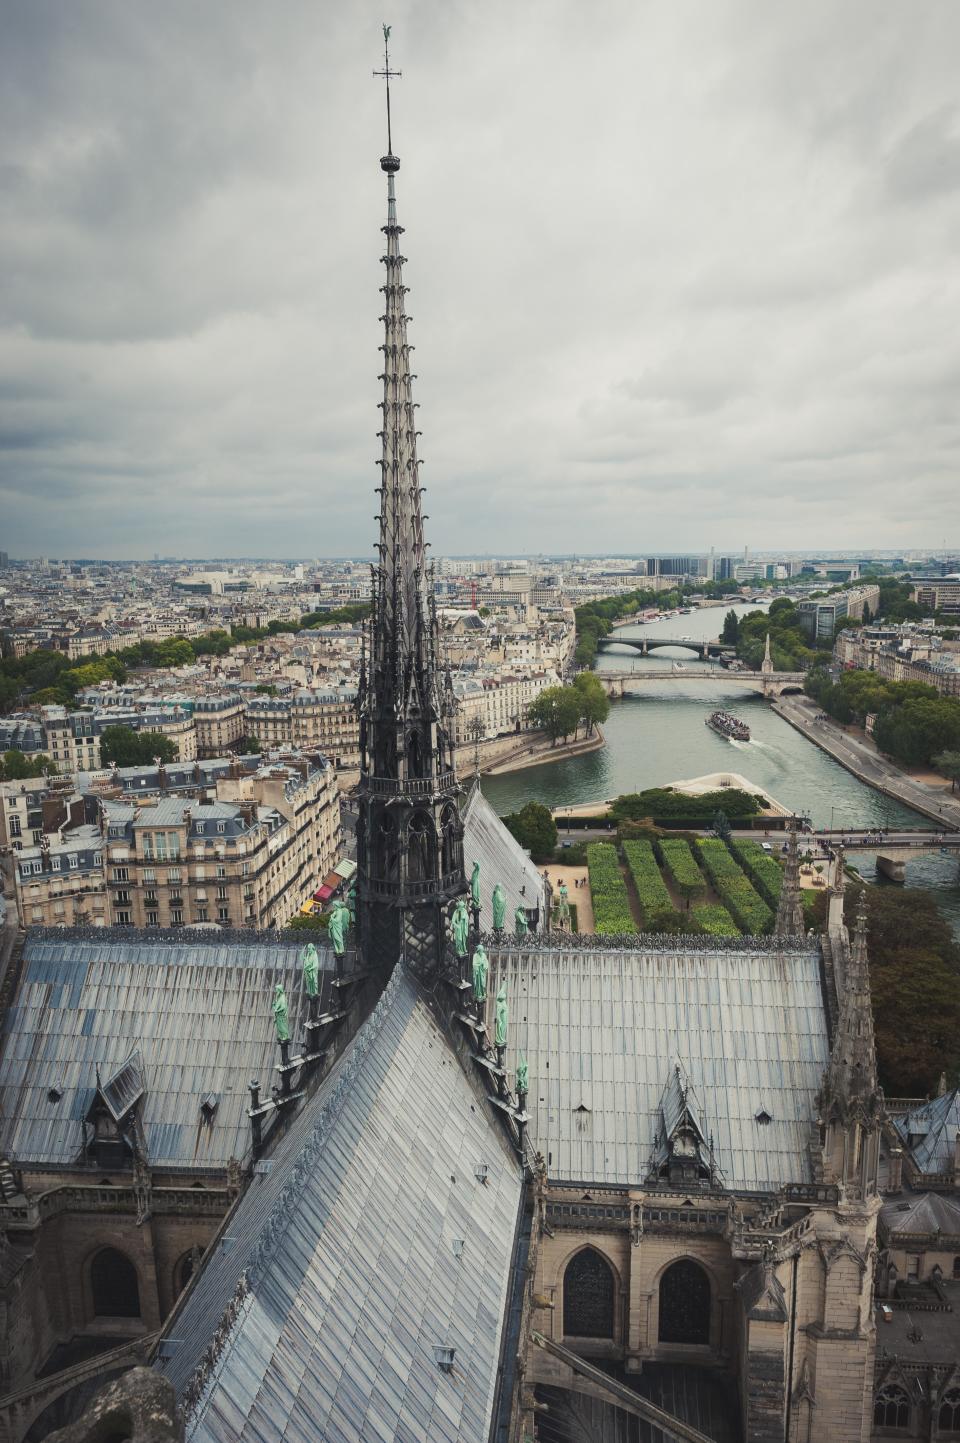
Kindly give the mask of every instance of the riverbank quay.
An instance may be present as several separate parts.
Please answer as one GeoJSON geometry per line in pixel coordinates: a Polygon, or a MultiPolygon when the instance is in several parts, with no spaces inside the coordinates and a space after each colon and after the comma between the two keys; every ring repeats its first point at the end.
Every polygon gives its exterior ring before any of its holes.
{"type": "Polygon", "coordinates": [[[868,738],[853,736],[831,720],[818,720],[823,713],[811,698],[790,696],[780,698],[771,704],[771,709],[821,750],[828,754],[861,782],[929,818],[944,831],[960,831],[960,799],[951,797],[947,781],[941,787],[912,777],[882,755],[868,738]]]}
{"type": "MultiPolygon", "coordinates": [[[[491,764],[485,765],[481,755],[481,774],[493,776],[557,761],[563,761],[602,749],[605,745],[605,738],[602,729],[597,725],[592,736],[581,738],[565,743],[554,744],[548,738],[540,737],[539,733],[524,733],[522,743],[512,752],[491,764]]],[[[462,775],[466,775],[466,768],[458,764],[458,769],[462,775]]]]}

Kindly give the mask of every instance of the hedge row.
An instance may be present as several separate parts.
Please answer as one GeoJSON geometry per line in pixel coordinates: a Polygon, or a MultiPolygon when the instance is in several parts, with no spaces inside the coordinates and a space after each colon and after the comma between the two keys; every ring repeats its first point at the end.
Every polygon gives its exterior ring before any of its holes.
{"type": "Polygon", "coordinates": [[[650,841],[629,840],[622,843],[624,856],[637,892],[644,925],[650,930],[656,930],[655,923],[657,919],[676,911],[662,876],[650,841]]]}
{"type": "Polygon", "coordinates": [[[705,905],[695,907],[692,914],[694,919],[706,934],[713,936],[735,937],[740,935],[740,931],[726,907],[719,905],[705,905]]]}
{"type": "Polygon", "coordinates": [[[774,913],[754,888],[723,841],[716,839],[699,839],[696,844],[697,850],[716,891],[741,931],[748,935],[763,935],[771,930],[774,913]]]}
{"type": "Polygon", "coordinates": [[[783,878],[783,870],[780,864],[772,854],[765,851],[758,843],[750,841],[731,841],[730,847],[741,867],[747,874],[756,889],[771,908],[775,911],[778,904],[783,878]]]}
{"type": "Polygon", "coordinates": [[[592,896],[596,934],[601,935],[635,933],[637,929],[632,916],[625,882],[621,873],[616,848],[609,843],[590,843],[587,849],[590,889],[592,896]]]}
{"type": "Polygon", "coordinates": [[[679,839],[663,839],[658,842],[657,849],[660,859],[670,875],[680,895],[687,899],[702,897],[706,891],[706,881],[687,841],[679,839]]]}

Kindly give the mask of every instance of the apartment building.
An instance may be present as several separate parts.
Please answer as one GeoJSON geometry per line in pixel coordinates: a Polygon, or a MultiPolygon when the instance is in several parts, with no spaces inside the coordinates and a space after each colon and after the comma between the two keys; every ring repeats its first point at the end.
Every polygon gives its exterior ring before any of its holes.
{"type": "Polygon", "coordinates": [[[940,639],[908,633],[896,628],[841,632],[835,647],[836,658],[841,666],[873,671],[886,680],[895,682],[916,681],[936,688],[942,696],[960,697],[960,658],[955,650],[933,644],[940,639]]]}
{"type": "Polygon", "coordinates": [[[291,746],[323,752],[338,767],[351,768],[359,765],[359,722],[356,706],[356,690],[346,686],[324,691],[299,691],[291,697],[256,696],[246,702],[246,730],[266,749],[282,746],[291,746]]]}
{"type": "Polygon", "coordinates": [[[246,731],[245,713],[247,705],[240,696],[222,695],[200,697],[194,702],[193,721],[196,737],[197,755],[204,758],[220,756],[231,749],[233,745],[246,731]]]}
{"type": "Polygon", "coordinates": [[[99,735],[100,731],[93,713],[76,711],[68,712],[64,706],[41,706],[41,717],[48,754],[59,772],[70,773],[99,766],[101,760],[99,735]]]}
{"type": "Polygon", "coordinates": [[[455,745],[461,746],[475,740],[474,725],[479,720],[481,740],[528,729],[527,711],[534,698],[546,688],[560,684],[557,674],[551,670],[519,676],[505,676],[498,679],[480,678],[455,683],[455,690],[458,702],[454,729],[455,745]]]}
{"type": "Polygon", "coordinates": [[[17,904],[22,926],[104,926],[110,923],[109,903],[104,870],[104,844],[100,828],[94,825],[82,825],[60,836],[41,835],[41,845],[25,846],[17,852],[14,876],[17,904]]]}
{"type": "Polygon", "coordinates": [[[49,779],[43,777],[0,783],[0,852],[19,851],[39,844],[43,831],[43,801],[48,796],[49,779]]]}
{"type": "Polygon", "coordinates": [[[333,768],[319,757],[301,758],[290,764],[266,765],[250,776],[218,778],[215,792],[196,799],[169,796],[103,803],[104,857],[111,921],[115,926],[174,927],[213,923],[226,927],[263,928],[286,923],[338,859],[341,843],[339,797],[333,768]]]}

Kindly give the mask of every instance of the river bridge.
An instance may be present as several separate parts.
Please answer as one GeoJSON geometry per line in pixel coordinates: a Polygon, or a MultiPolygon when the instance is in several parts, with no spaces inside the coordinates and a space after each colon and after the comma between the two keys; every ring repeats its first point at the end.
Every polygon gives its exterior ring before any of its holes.
{"type": "Polygon", "coordinates": [[[651,652],[665,647],[684,648],[694,653],[703,660],[735,655],[735,647],[723,642],[718,638],[707,640],[684,637],[670,638],[657,635],[630,638],[614,635],[609,635],[598,639],[598,650],[608,651],[614,646],[629,648],[645,656],[651,652]]]}
{"type": "Polygon", "coordinates": [[[675,667],[668,670],[648,668],[620,671],[598,671],[594,672],[609,697],[615,698],[624,696],[636,686],[654,681],[703,682],[722,678],[724,684],[729,682],[767,697],[774,697],[793,692],[802,692],[805,676],[804,672],[789,672],[738,670],[731,669],[687,670],[675,667]]]}

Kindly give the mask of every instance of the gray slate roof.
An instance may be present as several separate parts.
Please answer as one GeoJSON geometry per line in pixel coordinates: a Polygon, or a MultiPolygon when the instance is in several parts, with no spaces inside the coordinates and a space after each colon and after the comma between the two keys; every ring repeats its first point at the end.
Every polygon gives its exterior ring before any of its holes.
{"type": "Polygon", "coordinates": [[[906,1234],[925,1234],[940,1233],[950,1235],[960,1235],[960,1202],[951,1198],[931,1193],[926,1193],[919,1196],[900,1196],[885,1203],[881,1212],[882,1225],[891,1233],[906,1234]]]}
{"type": "Polygon", "coordinates": [[[509,831],[483,795],[479,786],[474,784],[464,809],[464,861],[468,880],[475,861],[480,861],[481,909],[481,930],[492,930],[492,891],[498,880],[503,886],[507,900],[506,928],[513,932],[515,907],[522,905],[529,909],[540,907],[542,921],[544,885],[540,871],[509,831]]]}
{"type": "Polygon", "coordinates": [[[952,1171],[956,1136],[960,1129],[960,1089],[954,1089],[895,1119],[894,1125],[909,1150],[914,1161],[923,1174],[932,1174],[952,1171]]]}
{"type": "Polygon", "coordinates": [[[639,1184],[650,1168],[665,1089],[678,1062],[695,1093],[698,1124],[714,1139],[716,1163],[727,1187],[763,1191],[812,1180],[807,1149],[816,1096],[829,1057],[818,953],[723,950],[677,953],[642,950],[632,951],[502,949],[491,954],[490,998],[505,972],[509,1004],[507,1064],[512,1073],[521,1053],[529,1063],[531,1139],[547,1160],[551,1178],[588,1183],[639,1184]],[[761,1107],[771,1116],[769,1124],[756,1121],[761,1107]]]}
{"type": "Polygon", "coordinates": [[[486,1442],[489,1431],[522,1185],[518,1163],[413,982],[398,969],[373,1013],[281,1141],[268,1176],[255,1176],[227,1224],[231,1247],[213,1252],[181,1310],[167,1324],[171,1357],[156,1362],[182,1396],[243,1274],[248,1282],[224,1345],[219,1350],[187,1429],[189,1443],[323,1439],[327,1443],[385,1440],[486,1442]],[[434,1344],[455,1348],[454,1372],[447,1374],[436,1365],[434,1344]],[[478,1182],[473,1171],[480,1160],[489,1166],[487,1183],[478,1182]],[[462,1259],[454,1255],[454,1239],[466,1240],[462,1259]]]}
{"type": "MultiPolygon", "coordinates": [[[[103,942],[78,940],[65,931],[62,940],[27,940],[22,977],[7,1018],[0,1065],[0,1149],[20,1163],[69,1165],[77,1160],[83,1141],[82,1123],[95,1094],[97,1066],[105,1083],[137,1050],[145,1089],[141,1112],[151,1166],[223,1168],[231,1156],[242,1157],[249,1146],[248,1081],[259,1078],[268,1096],[278,1056],[271,1010],[274,983],[282,980],[288,997],[291,1031],[306,1009],[298,954],[303,941],[222,945],[222,941],[144,944],[110,934],[103,942]],[[211,1122],[202,1121],[199,1102],[208,1093],[219,1094],[219,1104],[211,1122]],[[54,1102],[47,1093],[55,1085],[63,1094],[54,1102]]],[[[320,951],[322,968],[333,965],[325,949],[320,951]]]]}

